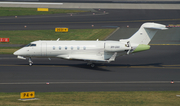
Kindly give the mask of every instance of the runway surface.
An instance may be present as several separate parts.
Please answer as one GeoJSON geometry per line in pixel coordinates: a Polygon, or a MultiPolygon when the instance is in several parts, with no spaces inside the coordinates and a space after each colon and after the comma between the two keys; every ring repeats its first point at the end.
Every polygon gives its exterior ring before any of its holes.
{"type": "MultiPolygon", "coordinates": [[[[179,1],[177,0],[11,0],[9,1],[18,2],[63,2],[78,3],[179,3],[179,1]]],[[[1,0],[4,1],[6,0],[1,0]]]]}
{"type": "MultiPolygon", "coordinates": [[[[88,67],[85,62],[77,61],[70,61],[58,59],[53,59],[50,61],[47,59],[39,59],[35,58],[33,59],[34,65],[31,67],[28,66],[28,60],[20,60],[15,57],[11,55],[0,55],[0,92],[21,92],[25,91],[48,92],[71,91],[155,91],[176,90],[180,90],[180,60],[179,62],[180,54],[180,46],[176,45],[156,46],[153,45],[150,50],[132,55],[118,57],[115,62],[109,63],[111,64],[100,65],[96,68],[93,69],[88,67]],[[174,84],[170,84],[173,79],[174,84]]],[[[18,18],[12,17],[0,17],[0,30],[29,30],[52,29],[56,27],[67,27],[71,29],[86,28],[118,28],[116,27],[124,28],[128,25],[132,28],[139,28],[141,24],[148,21],[155,22],[167,25],[170,24],[180,24],[180,11],[178,10],[97,10],[94,16],[92,12],[81,13],[70,16],[70,14],[61,14],[41,16],[18,16],[18,18]],[[25,24],[28,28],[23,28],[25,24]]],[[[162,41],[161,39],[158,40],[162,41]]]]}
{"type": "Polygon", "coordinates": [[[116,59],[116,61],[109,64],[101,65],[93,69],[88,67],[85,62],[77,61],[71,61],[59,59],[53,59],[50,61],[47,59],[41,59],[33,58],[34,65],[32,67],[28,66],[28,60],[20,60],[15,57],[11,55],[0,55],[0,92],[13,92],[32,91],[43,92],[76,91],[157,91],[176,90],[180,90],[180,60],[179,62],[180,54],[180,49],[176,49],[180,47],[180,46],[151,46],[150,50],[142,52],[132,55],[123,56],[116,59]],[[173,80],[175,84],[171,84],[171,80],[173,80]]]}
{"type": "Polygon", "coordinates": [[[113,10],[106,10],[102,9],[104,10],[95,10],[98,12],[92,12],[80,13],[72,14],[57,14],[53,15],[35,16],[17,16],[17,18],[13,17],[15,16],[9,17],[0,17],[0,30],[31,30],[50,29],[54,29],[57,27],[67,27],[70,29],[77,29],[82,28],[80,29],[103,28],[114,28],[119,27],[123,28],[128,26],[132,28],[139,28],[143,23],[148,22],[154,22],[163,24],[167,25],[172,24],[179,24],[180,22],[180,10],[122,10],[117,10],[119,9],[113,10]],[[23,26],[27,26],[26,28],[23,26]],[[91,26],[94,25],[94,27],[91,26]]]}
{"type": "Polygon", "coordinates": [[[149,1],[141,0],[136,1],[134,0],[126,0],[114,1],[102,0],[104,1],[92,0],[93,1],[89,0],[62,0],[62,2],[50,1],[51,0],[46,1],[44,0],[42,0],[46,2],[35,2],[37,1],[31,2],[0,2],[0,7],[17,7],[34,8],[53,8],[70,9],[93,9],[130,9],[162,9],[166,10],[169,9],[171,10],[180,9],[179,4],[180,2],[177,0],[169,1],[171,0],[147,0],[149,1]],[[63,2],[64,1],[66,2],[63,2]],[[71,2],[72,1],[74,2],[71,2]]]}

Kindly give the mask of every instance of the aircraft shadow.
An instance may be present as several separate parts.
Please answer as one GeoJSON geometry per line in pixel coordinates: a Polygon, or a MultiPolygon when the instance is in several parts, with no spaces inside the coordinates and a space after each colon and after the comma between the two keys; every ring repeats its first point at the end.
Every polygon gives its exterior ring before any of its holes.
{"type": "Polygon", "coordinates": [[[95,68],[94,66],[93,68],[86,64],[77,64],[70,67],[72,67],[81,68],[93,70],[98,71],[105,71],[109,72],[107,71],[111,72],[111,70],[106,69],[101,66],[104,66],[100,64],[96,64],[95,68]]]}
{"type": "MultiPolygon", "coordinates": [[[[120,67],[125,67],[129,68],[127,67],[138,66],[148,66],[146,67],[151,66],[158,67],[162,67],[162,63],[156,63],[142,64],[133,64],[135,65],[129,64],[95,64],[97,65],[93,68],[88,65],[86,63],[82,64],[33,64],[32,68],[34,66],[47,66],[45,67],[50,66],[48,67],[53,66],[57,67],[55,66],[59,67],[57,66],[62,67],[60,66],[64,67],[63,66],[79,68],[92,70],[97,71],[101,71],[112,72],[111,70],[106,68],[107,67],[117,67],[122,68],[120,67]]],[[[19,65],[26,66],[24,65],[28,66],[28,64],[16,64],[19,65]]]]}
{"type": "Polygon", "coordinates": [[[132,64],[134,65],[130,64],[110,64],[106,66],[123,66],[121,67],[128,66],[126,67],[135,66],[151,66],[158,67],[162,67],[162,63],[150,63],[146,64],[132,64]]]}

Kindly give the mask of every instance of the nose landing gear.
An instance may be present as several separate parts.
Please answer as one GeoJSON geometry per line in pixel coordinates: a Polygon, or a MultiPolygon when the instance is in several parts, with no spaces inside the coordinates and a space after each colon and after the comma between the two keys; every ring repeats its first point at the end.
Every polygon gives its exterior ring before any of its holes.
{"type": "Polygon", "coordinates": [[[29,66],[32,66],[33,64],[32,59],[31,61],[31,56],[29,59],[29,66]]]}

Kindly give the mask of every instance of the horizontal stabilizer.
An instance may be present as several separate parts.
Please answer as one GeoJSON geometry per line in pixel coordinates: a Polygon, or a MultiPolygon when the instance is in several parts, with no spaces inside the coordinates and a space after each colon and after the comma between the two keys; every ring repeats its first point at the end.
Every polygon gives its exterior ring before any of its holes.
{"type": "Polygon", "coordinates": [[[169,28],[163,27],[155,27],[147,26],[143,28],[150,29],[154,29],[161,30],[165,30],[169,28]]]}

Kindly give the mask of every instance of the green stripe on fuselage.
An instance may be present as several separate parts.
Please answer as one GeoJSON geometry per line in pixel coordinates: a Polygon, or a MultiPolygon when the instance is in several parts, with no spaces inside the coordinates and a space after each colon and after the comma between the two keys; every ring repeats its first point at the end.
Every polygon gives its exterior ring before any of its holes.
{"type": "Polygon", "coordinates": [[[137,48],[133,51],[133,53],[143,51],[151,49],[150,48],[150,46],[148,45],[143,44],[139,44],[137,48]]]}

